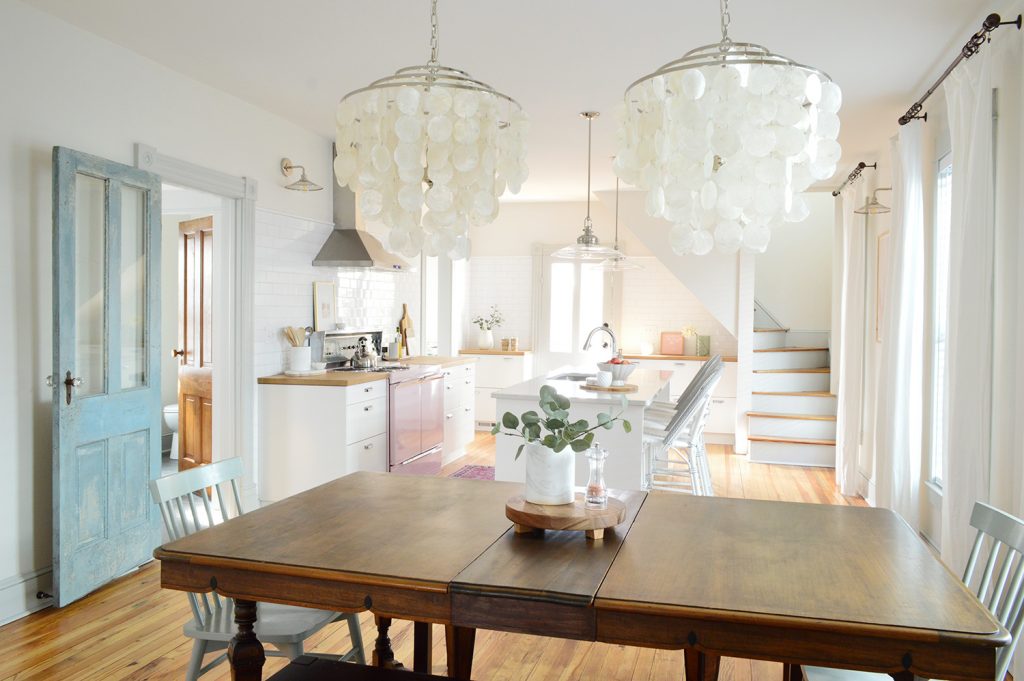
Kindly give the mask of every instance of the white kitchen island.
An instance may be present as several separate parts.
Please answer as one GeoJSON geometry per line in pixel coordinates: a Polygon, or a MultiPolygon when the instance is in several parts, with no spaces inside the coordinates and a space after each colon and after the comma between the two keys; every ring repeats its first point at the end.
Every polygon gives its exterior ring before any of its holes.
{"type": "MultiPolygon", "coordinates": [[[[625,382],[639,386],[638,392],[629,393],[613,393],[582,390],[583,382],[557,378],[569,374],[595,374],[596,367],[586,367],[564,367],[539,377],[494,392],[498,417],[509,411],[520,417],[522,413],[532,410],[542,414],[539,404],[539,390],[544,385],[550,385],[572,402],[569,411],[572,420],[584,419],[593,425],[597,423],[597,414],[603,412],[617,415],[621,409],[621,396],[626,396],[627,406],[623,417],[631,422],[632,432],[626,433],[619,422],[610,430],[596,429],[594,440],[609,452],[605,469],[606,482],[609,488],[636,490],[641,489],[643,476],[642,443],[645,410],[656,400],[667,401],[673,372],[637,368],[625,382]]],[[[525,478],[525,456],[515,459],[516,452],[523,439],[499,433],[496,443],[495,480],[523,482],[525,478]]],[[[588,466],[585,454],[573,454],[576,458],[576,483],[581,486],[587,484],[588,466]]]]}

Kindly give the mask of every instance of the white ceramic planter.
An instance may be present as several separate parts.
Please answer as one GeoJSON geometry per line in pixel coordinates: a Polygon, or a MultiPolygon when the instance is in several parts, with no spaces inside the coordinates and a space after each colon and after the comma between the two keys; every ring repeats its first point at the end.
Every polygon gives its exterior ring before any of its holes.
{"type": "Polygon", "coordinates": [[[569,447],[559,453],[538,443],[529,443],[524,449],[523,454],[526,458],[525,463],[525,498],[527,502],[544,505],[559,505],[573,503],[575,496],[574,488],[575,478],[575,454],[569,447]]]}
{"type": "Polygon", "coordinates": [[[492,349],[494,345],[494,336],[492,330],[478,330],[478,349],[492,349]]]}

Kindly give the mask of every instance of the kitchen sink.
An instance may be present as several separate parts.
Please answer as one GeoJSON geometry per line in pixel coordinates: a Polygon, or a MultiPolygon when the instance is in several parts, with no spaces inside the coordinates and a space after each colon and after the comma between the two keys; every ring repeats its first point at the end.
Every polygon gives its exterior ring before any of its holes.
{"type": "Polygon", "coordinates": [[[567,373],[551,376],[551,380],[564,380],[576,382],[584,382],[589,378],[595,378],[596,374],[588,373],[567,373]]]}

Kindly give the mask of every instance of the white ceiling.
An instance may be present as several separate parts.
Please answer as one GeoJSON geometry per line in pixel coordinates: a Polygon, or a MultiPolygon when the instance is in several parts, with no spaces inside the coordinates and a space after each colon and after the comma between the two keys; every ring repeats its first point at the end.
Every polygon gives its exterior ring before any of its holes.
{"type": "MultiPolygon", "coordinates": [[[[608,113],[594,125],[595,191],[615,187],[609,160],[615,151],[611,112],[628,83],[694,47],[716,41],[719,36],[718,2],[711,0],[504,0],[442,0],[440,4],[440,57],[444,64],[463,69],[519,100],[532,119],[528,162],[532,173],[519,198],[542,200],[585,198],[586,125],[577,115],[586,108],[608,113]]],[[[304,0],[295,3],[276,0],[27,0],[29,3],[191,77],[232,94],[332,139],[335,104],[341,95],[404,66],[425,63],[429,49],[429,3],[425,0],[304,0]]],[[[830,73],[844,90],[841,138],[844,151],[839,174],[868,154],[886,148],[899,116],[948,62],[992,7],[981,0],[732,0],[732,39],[760,43],[779,53],[830,73]]]]}

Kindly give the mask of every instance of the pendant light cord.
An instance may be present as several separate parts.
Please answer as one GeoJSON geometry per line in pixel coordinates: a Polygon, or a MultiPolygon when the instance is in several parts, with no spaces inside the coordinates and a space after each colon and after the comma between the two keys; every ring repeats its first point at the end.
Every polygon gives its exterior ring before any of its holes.
{"type": "Polygon", "coordinates": [[[616,177],[615,211],[615,231],[614,248],[617,252],[619,248],[618,235],[619,203],[619,178],[616,177]]]}
{"type": "Polygon", "coordinates": [[[587,116],[588,120],[588,148],[587,171],[587,213],[585,226],[589,228],[592,223],[590,210],[591,206],[591,168],[592,146],[592,126],[593,116],[587,116]]]}

